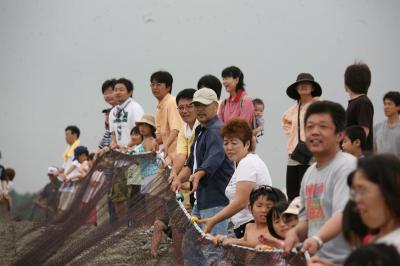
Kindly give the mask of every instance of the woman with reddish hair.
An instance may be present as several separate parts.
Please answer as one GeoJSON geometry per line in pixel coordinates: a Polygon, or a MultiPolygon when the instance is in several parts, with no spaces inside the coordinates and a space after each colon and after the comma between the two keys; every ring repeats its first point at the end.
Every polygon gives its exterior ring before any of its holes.
{"type": "Polygon", "coordinates": [[[241,238],[244,234],[246,224],[253,221],[253,217],[247,208],[249,203],[249,197],[252,190],[263,185],[272,185],[272,183],[268,168],[258,155],[250,152],[252,140],[252,131],[247,121],[238,117],[227,122],[221,130],[221,134],[224,140],[224,149],[228,158],[236,164],[236,169],[225,191],[225,193],[230,202],[224,209],[211,218],[198,221],[205,224],[204,231],[207,233],[211,231],[213,227],[221,221],[230,218],[234,225],[234,229],[236,237],[241,238]]]}

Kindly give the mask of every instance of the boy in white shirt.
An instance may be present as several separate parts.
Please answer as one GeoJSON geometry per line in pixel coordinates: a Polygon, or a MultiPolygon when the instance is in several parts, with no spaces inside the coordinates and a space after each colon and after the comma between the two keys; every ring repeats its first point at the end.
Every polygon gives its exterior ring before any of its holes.
{"type": "Polygon", "coordinates": [[[71,166],[64,175],[60,175],[61,179],[65,183],[63,192],[60,197],[59,210],[59,215],[61,215],[70,208],[72,204],[78,189],[78,181],[87,175],[89,171],[89,167],[88,163],[89,153],[86,147],[82,146],[78,146],[74,152],[74,159],[71,166]]]}
{"type": "Polygon", "coordinates": [[[129,143],[131,139],[130,133],[136,122],[140,120],[144,113],[143,109],[140,104],[133,100],[132,95],[134,87],[131,81],[124,78],[119,78],[114,86],[114,95],[119,105],[113,107],[109,115],[109,123],[110,131],[112,134],[112,140],[110,146],[112,149],[117,148],[126,151],[129,143]]]}

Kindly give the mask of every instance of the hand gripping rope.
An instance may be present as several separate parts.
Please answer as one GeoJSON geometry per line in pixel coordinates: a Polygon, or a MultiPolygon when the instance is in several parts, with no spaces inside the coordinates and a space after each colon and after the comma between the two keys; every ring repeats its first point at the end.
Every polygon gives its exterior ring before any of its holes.
{"type": "MultiPolygon", "coordinates": [[[[177,190],[175,193],[176,200],[180,209],[184,213],[187,218],[192,224],[198,233],[205,239],[209,241],[212,241],[216,238],[210,234],[206,234],[198,224],[199,218],[191,215],[186,209],[183,204],[184,196],[177,190]]],[[[247,247],[235,244],[228,244],[228,246],[239,248],[256,252],[269,253],[283,253],[283,249],[272,248],[266,245],[262,246],[258,249],[247,247]]],[[[290,251],[296,254],[299,253],[303,243],[299,243],[290,251]]],[[[157,158],[163,162],[164,162],[163,154],[157,153],[157,158]]],[[[306,259],[309,259],[310,257],[309,253],[306,251],[304,255],[306,259]]],[[[219,235],[215,237],[220,237],[219,235]]],[[[167,167],[170,168],[170,166],[167,167]]]]}
{"type": "MultiPolygon", "coordinates": [[[[202,237],[210,241],[212,241],[216,238],[214,236],[205,233],[198,224],[198,217],[192,216],[190,215],[186,209],[183,204],[183,196],[180,192],[176,191],[176,199],[178,204],[180,208],[184,213],[187,218],[193,225],[196,230],[200,233],[202,237]]],[[[259,252],[278,253],[283,253],[283,250],[266,246],[264,247],[266,248],[257,249],[243,246],[235,244],[230,244],[226,246],[228,246],[235,247],[248,250],[259,252]]],[[[297,251],[297,249],[295,253],[299,252],[297,251]]]]}

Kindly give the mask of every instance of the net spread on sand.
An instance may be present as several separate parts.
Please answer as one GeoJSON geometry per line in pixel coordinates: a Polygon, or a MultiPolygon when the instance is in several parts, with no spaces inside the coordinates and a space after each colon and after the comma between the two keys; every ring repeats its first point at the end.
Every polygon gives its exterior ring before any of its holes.
{"type": "MultiPolygon", "coordinates": [[[[206,245],[210,248],[219,249],[223,254],[221,265],[288,265],[297,266],[307,265],[303,255],[294,253],[286,254],[276,249],[264,251],[257,251],[253,249],[236,246],[215,247],[210,241],[202,237],[203,231],[190,220],[190,215],[184,208],[182,203],[176,200],[176,194],[170,191],[167,179],[169,173],[167,169],[159,173],[141,192],[137,191],[127,200],[128,211],[119,213],[119,217],[113,223],[109,221],[107,196],[113,184],[118,183],[120,177],[125,175],[132,165],[144,164],[155,156],[151,154],[126,155],[112,150],[96,162],[86,177],[79,182],[71,204],[63,219],[49,219],[44,222],[44,232],[23,247],[12,265],[82,265],[89,262],[95,257],[110,246],[115,244],[131,230],[146,226],[151,226],[157,217],[169,217],[169,224],[173,230],[172,238],[181,238],[184,256],[190,255],[190,251],[195,251],[206,245]],[[93,226],[89,232],[71,240],[70,237],[88,222],[89,217],[93,214],[93,208],[97,213],[97,227],[93,226]]],[[[125,182],[120,182],[122,194],[126,194],[129,189],[125,182]]]]}

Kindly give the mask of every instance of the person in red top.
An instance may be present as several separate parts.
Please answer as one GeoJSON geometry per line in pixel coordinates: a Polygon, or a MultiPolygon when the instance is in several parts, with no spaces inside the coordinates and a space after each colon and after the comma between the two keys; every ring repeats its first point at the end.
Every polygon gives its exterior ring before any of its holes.
{"type": "Polygon", "coordinates": [[[254,128],[253,124],[254,116],[254,107],[252,102],[252,98],[246,93],[244,86],[244,76],[242,72],[238,67],[234,66],[226,67],[222,72],[223,84],[226,90],[229,94],[228,98],[221,102],[219,109],[218,114],[219,119],[225,124],[233,118],[242,118],[246,120],[249,124],[251,128],[254,128]]]}

